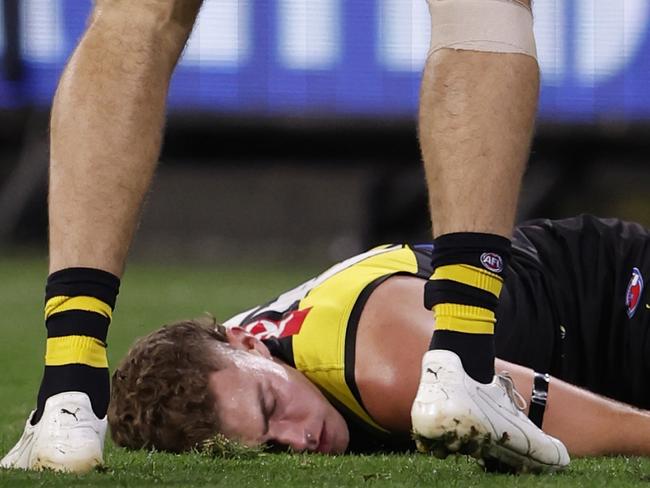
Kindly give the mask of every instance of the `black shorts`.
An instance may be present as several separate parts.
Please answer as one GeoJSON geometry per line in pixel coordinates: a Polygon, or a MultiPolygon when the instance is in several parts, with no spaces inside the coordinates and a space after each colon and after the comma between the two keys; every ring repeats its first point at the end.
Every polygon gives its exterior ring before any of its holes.
{"type": "Polygon", "coordinates": [[[526,223],[518,227],[513,238],[512,268],[503,290],[498,316],[497,334],[497,353],[499,357],[545,372],[609,397],[645,408],[650,408],[650,296],[645,280],[650,278],[650,232],[638,224],[584,215],[579,217],[559,221],[541,220],[526,223]]]}

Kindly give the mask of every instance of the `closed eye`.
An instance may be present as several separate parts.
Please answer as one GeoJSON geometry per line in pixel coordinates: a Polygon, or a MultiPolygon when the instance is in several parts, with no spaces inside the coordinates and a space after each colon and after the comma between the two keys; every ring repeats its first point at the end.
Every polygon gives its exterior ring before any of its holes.
{"type": "Polygon", "coordinates": [[[269,426],[270,420],[275,412],[277,404],[277,400],[275,395],[269,387],[264,392],[260,392],[261,404],[264,421],[264,436],[267,436],[269,431],[269,426]]]}
{"type": "Polygon", "coordinates": [[[274,414],[276,410],[277,405],[277,401],[276,397],[273,393],[269,391],[265,396],[265,406],[264,413],[267,425],[274,414]]]}

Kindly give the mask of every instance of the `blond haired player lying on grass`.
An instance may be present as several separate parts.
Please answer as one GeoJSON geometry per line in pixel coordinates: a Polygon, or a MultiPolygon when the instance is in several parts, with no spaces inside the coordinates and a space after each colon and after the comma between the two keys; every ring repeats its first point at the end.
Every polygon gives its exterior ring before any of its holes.
{"type": "MultiPolygon", "coordinates": [[[[317,277],[263,305],[242,313],[219,325],[189,321],[162,328],[137,341],[114,374],[109,419],[114,440],[123,447],[186,451],[218,433],[249,445],[278,444],[297,450],[339,454],[347,450],[396,450],[411,447],[411,408],[419,386],[421,359],[430,342],[433,318],[422,302],[422,288],[429,275],[431,245],[392,245],[380,247],[338,264],[317,277]]],[[[650,308],[642,277],[650,275],[650,233],[636,224],[585,216],[559,221],[536,221],[516,228],[514,252],[498,313],[496,371],[509,371],[485,386],[465,374],[454,352],[439,353],[422,368],[430,374],[421,389],[442,380],[483,423],[457,435],[460,452],[480,458],[489,466],[497,459],[509,459],[510,468],[537,471],[554,470],[569,464],[568,452],[575,456],[615,454],[650,455],[650,414],[634,407],[650,408],[648,380],[650,337],[650,308]],[[533,444],[527,434],[535,422],[548,434],[533,444]],[[514,403],[520,410],[503,415],[514,403]]],[[[416,440],[419,449],[437,452],[437,445],[420,435],[416,440]]]]}

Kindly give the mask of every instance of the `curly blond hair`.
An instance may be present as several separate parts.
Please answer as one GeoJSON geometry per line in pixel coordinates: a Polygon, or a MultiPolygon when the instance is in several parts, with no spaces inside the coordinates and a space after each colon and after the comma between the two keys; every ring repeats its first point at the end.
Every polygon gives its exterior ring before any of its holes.
{"type": "Polygon", "coordinates": [[[211,317],[204,317],[165,326],[140,339],[134,344],[113,374],[112,381],[111,399],[108,411],[108,419],[113,440],[117,445],[134,449],[144,448],[175,452],[190,450],[218,433],[219,421],[214,405],[214,398],[208,387],[208,380],[211,372],[223,369],[224,364],[218,352],[218,345],[226,342],[226,329],[211,317]]]}

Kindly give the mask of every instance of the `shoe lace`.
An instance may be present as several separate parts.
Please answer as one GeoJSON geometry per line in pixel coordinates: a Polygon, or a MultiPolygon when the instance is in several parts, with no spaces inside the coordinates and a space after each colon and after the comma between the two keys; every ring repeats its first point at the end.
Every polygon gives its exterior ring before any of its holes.
{"type": "Polygon", "coordinates": [[[523,411],[527,408],[527,403],[523,397],[516,389],[513,379],[508,371],[503,371],[496,375],[502,385],[506,391],[506,393],[513,403],[518,410],[523,411]]]}

